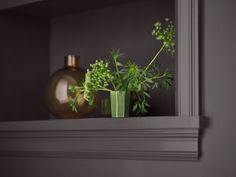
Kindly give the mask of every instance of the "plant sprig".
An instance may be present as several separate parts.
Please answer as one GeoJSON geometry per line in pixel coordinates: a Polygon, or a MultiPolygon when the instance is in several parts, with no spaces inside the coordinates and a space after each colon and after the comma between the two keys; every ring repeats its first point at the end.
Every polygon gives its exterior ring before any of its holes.
{"type": "Polygon", "coordinates": [[[77,104],[78,93],[83,93],[85,100],[87,100],[90,105],[94,104],[95,95],[97,91],[126,91],[134,93],[136,98],[132,110],[138,114],[143,114],[147,112],[147,107],[151,106],[147,103],[151,97],[149,91],[153,89],[163,88],[168,89],[172,85],[173,81],[173,75],[167,70],[161,71],[157,61],[156,60],[160,55],[163,51],[170,54],[173,56],[175,52],[175,29],[173,23],[167,17],[165,20],[165,24],[158,22],[154,23],[154,28],[152,32],[153,37],[157,40],[161,42],[162,46],[161,47],[150,61],[150,62],[146,67],[142,67],[133,62],[122,63],[123,54],[118,50],[111,50],[110,55],[110,59],[111,63],[107,62],[110,60],[104,60],[100,59],[95,61],[95,63],[90,65],[90,69],[88,69],[85,76],[85,80],[81,86],[71,86],[70,90],[75,96],[71,102],[71,106],[73,111],[77,111],[78,102],[77,104]]]}
{"type": "Polygon", "coordinates": [[[148,101],[151,97],[149,93],[149,90],[162,87],[167,89],[171,86],[173,81],[173,77],[171,73],[167,70],[163,72],[160,71],[159,65],[156,64],[151,66],[149,70],[146,71],[145,69],[133,63],[132,63],[128,65],[128,70],[126,76],[125,76],[128,82],[127,85],[129,90],[135,93],[136,99],[133,106],[132,110],[138,114],[143,114],[147,112],[147,107],[149,107],[148,101]]]}
{"type": "Polygon", "coordinates": [[[70,103],[70,108],[71,106],[72,111],[77,112],[78,112],[78,108],[77,110],[78,104],[78,95],[80,92],[78,91],[82,88],[78,88],[80,87],[75,85],[70,85],[69,87],[69,91],[75,95],[72,99],[70,103]]]}
{"type": "Polygon", "coordinates": [[[150,69],[149,68],[155,61],[161,53],[163,50],[170,54],[171,54],[172,57],[175,53],[175,28],[172,21],[167,18],[165,18],[165,22],[164,26],[161,22],[157,22],[154,24],[154,28],[152,32],[153,37],[157,40],[161,42],[162,46],[157,52],[151,61],[147,66],[145,69],[146,70],[150,69]]]}

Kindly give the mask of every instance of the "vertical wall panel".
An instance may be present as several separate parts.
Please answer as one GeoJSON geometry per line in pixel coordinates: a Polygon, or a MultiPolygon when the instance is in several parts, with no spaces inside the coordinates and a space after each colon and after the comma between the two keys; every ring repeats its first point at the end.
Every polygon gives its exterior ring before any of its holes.
{"type": "Polygon", "coordinates": [[[10,121],[11,120],[24,120],[47,119],[48,116],[44,101],[44,89],[49,73],[49,21],[45,19],[26,17],[28,16],[0,15],[0,46],[1,80],[0,78],[1,85],[0,89],[1,95],[0,103],[1,107],[1,111],[0,120],[10,121]]]}

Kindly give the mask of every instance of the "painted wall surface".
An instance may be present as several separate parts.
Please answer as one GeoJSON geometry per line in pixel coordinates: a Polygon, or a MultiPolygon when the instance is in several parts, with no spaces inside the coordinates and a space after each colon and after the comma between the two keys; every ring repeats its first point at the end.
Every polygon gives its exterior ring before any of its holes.
{"type": "Polygon", "coordinates": [[[15,7],[21,5],[32,3],[34,3],[42,0],[1,0],[0,3],[0,7],[1,7],[0,9],[6,9],[10,7],[15,7]]]}
{"type": "Polygon", "coordinates": [[[236,34],[235,36],[236,26],[235,19],[236,13],[235,9],[236,5],[235,0],[204,0],[202,4],[201,11],[202,20],[201,25],[201,111],[206,117],[208,127],[203,133],[201,146],[202,156],[198,162],[139,161],[119,160],[59,159],[46,159],[40,158],[36,159],[30,158],[1,158],[0,161],[1,176],[12,177],[68,177],[164,177],[236,177],[236,140],[235,136],[236,132],[236,113],[235,109],[236,101],[236,88],[235,79],[236,71],[235,46],[236,34]]]}
{"type": "MultiPolygon", "coordinates": [[[[87,11],[83,13],[74,13],[53,18],[51,24],[51,64],[50,68],[52,72],[63,66],[63,59],[65,55],[70,54],[80,55],[80,63],[83,68],[88,68],[90,63],[94,63],[96,59],[108,59],[111,49],[119,49],[124,55],[126,60],[130,60],[135,62],[141,66],[146,66],[155,55],[157,51],[161,46],[160,42],[155,40],[152,35],[151,35],[154,23],[158,20],[163,20],[168,17],[173,21],[175,20],[175,0],[148,0],[150,1],[133,2],[110,7],[87,11]]],[[[153,98],[150,102],[151,108],[151,115],[163,116],[164,115],[175,115],[175,103],[174,86],[167,91],[163,90],[155,91],[150,92],[153,98]]],[[[167,68],[174,73],[174,66],[175,60],[167,54],[166,55],[162,54],[159,59],[159,62],[163,70],[167,68]]]]}
{"type": "Polygon", "coordinates": [[[0,20],[0,44],[1,50],[0,54],[1,62],[0,77],[1,75],[0,100],[1,110],[0,121],[34,120],[47,119],[48,113],[45,104],[44,96],[46,80],[48,79],[49,71],[49,29],[48,31],[49,22],[44,19],[38,18],[32,18],[25,16],[1,15],[0,20]]]}

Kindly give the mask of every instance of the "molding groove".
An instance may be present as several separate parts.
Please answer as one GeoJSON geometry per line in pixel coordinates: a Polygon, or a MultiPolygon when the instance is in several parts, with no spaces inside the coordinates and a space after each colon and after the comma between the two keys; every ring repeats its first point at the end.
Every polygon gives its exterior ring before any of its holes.
{"type": "MultiPolygon", "coordinates": [[[[47,121],[41,121],[41,126],[37,128],[37,122],[31,122],[31,125],[25,126],[20,126],[16,124],[5,123],[5,125],[1,125],[0,140],[0,156],[40,157],[67,158],[81,158],[126,159],[155,160],[198,160],[199,118],[195,117],[159,117],[150,118],[142,118],[142,123],[146,125],[146,128],[142,129],[138,126],[136,127],[131,124],[135,124],[136,119],[132,119],[129,121],[122,120],[104,119],[99,120],[100,122],[100,129],[74,129],[73,124],[68,119],[68,124],[59,130],[51,130],[50,126],[47,121]],[[112,129],[113,125],[122,122],[119,126],[120,128],[112,129]],[[110,122],[109,125],[102,124],[103,121],[110,122]],[[168,122],[172,122],[172,126],[168,126],[168,122]],[[174,124],[180,120],[181,124],[174,124]],[[41,130],[44,123],[44,129],[42,132],[41,130]],[[153,126],[153,122],[155,122],[157,126],[153,126]]],[[[66,121],[60,122],[59,120],[59,125],[66,121]]],[[[88,124],[86,125],[91,127],[93,126],[88,124]]]]}

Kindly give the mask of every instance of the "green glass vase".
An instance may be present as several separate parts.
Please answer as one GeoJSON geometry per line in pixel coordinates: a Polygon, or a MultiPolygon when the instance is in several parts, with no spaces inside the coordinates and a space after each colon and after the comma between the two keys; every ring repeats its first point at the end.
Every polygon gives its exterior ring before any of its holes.
{"type": "Polygon", "coordinates": [[[121,118],[128,117],[129,115],[130,96],[130,92],[122,91],[111,91],[110,93],[111,105],[111,109],[112,117],[115,118],[121,118]]]}

